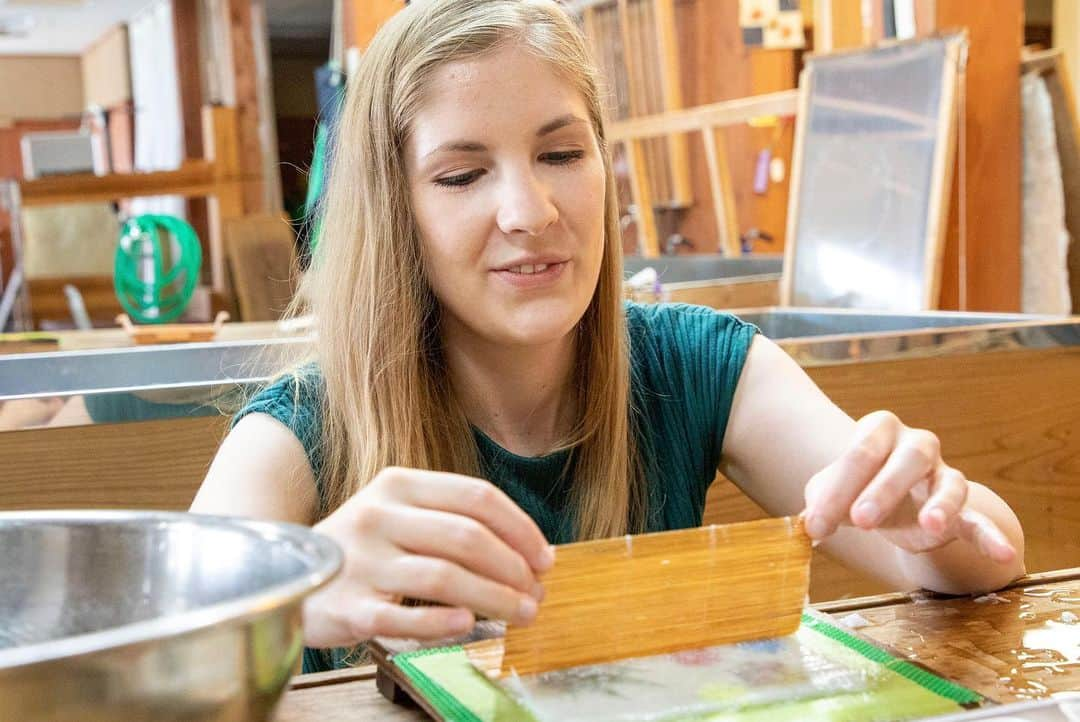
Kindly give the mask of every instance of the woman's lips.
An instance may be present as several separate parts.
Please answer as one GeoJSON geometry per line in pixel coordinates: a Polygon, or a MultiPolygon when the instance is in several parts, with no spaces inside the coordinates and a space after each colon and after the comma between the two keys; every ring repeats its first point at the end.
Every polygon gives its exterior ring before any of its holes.
{"type": "Polygon", "coordinates": [[[554,284],[562,275],[569,261],[564,261],[555,263],[518,266],[514,269],[504,269],[492,271],[499,279],[516,288],[527,289],[540,288],[554,284]]]}

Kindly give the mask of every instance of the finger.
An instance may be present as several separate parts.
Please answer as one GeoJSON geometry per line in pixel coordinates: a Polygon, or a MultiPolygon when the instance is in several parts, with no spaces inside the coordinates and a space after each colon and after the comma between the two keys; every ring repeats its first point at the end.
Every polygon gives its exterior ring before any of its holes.
{"type": "Polygon", "coordinates": [[[482,523],[522,556],[538,572],[548,571],[554,562],[553,551],[535,522],[503,492],[489,482],[462,475],[410,469],[397,471],[393,481],[408,482],[400,484],[401,499],[416,506],[468,516],[482,523]]]}
{"type": "Polygon", "coordinates": [[[934,474],[929,497],[919,511],[919,523],[921,527],[935,536],[944,537],[955,525],[967,499],[968,491],[968,484],[964,475],[957,470],[942,464],[934,474]]]}
{"type": "Polygon", "coordinates": [[[413,606],[409,607],[383,601],[371,600],[355,611],[355,622],[361,630],[367,625],[374,631],[367,638],[377,636],[402,637],[420,639],[434,639],[461,635],[471,631],[475,623],[475,617],[469,609],[440,606],[413,606]]]}
{"type": "Polygon", "coordinates": [[[310,646],[325,647],[346,647],[365,642],[377,636],[429,639],[445,638],[468,633],[475,625],[475,617],[468,609],[436,606],[423,606],[407,607],[387,601],[369,598],[354,598],[354,601],[339,605],[332,615],[332,624],[326,624],[327,620],[323,614],[323,624],[313,624],[305,610],[304,630],[306,643],[310,646]]]}
{"type": "Polygon", "coordinates": [[[870,481],[882,466],[892,450],[900,430],[900,425],[896,417],[886,412],[878,412],[864,417],[856,425],[852,442],[846,451],[831,464],[814,476],[808,484],[807,496],[806,527],[811,537],[818,539],[831,535],[843,520],[848,518],[851,506],[858,494],[870,481]]]}
{"type": "Polygon", "coordinates": [[[406,551],[422,556],[439,557],[454,562],[478,575],[530,594],[539,600],[543,590],[537,578],[524,558],[481,523],[469,517],[445,512],[395,505],[383,513],[380,522],[384,537],[406,551]]]}
{"type": "Polygon", "coordinates": [[[980,553],[998,563],[1008,563],[1016,559],[1017,551],[996,524],[982,513],[967,508],[959,514],[957,530],[960,537],[976,546],[980,553]]]}
{"type": "Polygon", "coordinates": [[[510,587],[481,577],[454,563],[440,559],[415,555],[403,555],[375,569],[371,581],[376,590],[385,594],[405,596],[455,607],[462,607],[489,618],[500,619],[516,624],[529,624],[535,619],[539,607],[535,599],[510,587]]]}
{"type": "Polygon", "coordinates": [[[864,529],[875,528],[888,518],[907,497],[914,486],[926,480],[940,461],[940,444],[936,436],[929,432],[918,430],[901,434],[896,440],[895,446],[882,467],[856,498],[851,508],[850,515],[852,523],[864,529]]]}

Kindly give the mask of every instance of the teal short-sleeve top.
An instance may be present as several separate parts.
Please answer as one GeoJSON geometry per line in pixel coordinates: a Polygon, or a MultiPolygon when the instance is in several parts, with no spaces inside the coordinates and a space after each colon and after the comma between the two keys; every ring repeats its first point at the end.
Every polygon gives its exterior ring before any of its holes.
{"type": "MultiPolygon", "coordinates": [[[[703,307],[681,304],[625,304],[632,372],[631,393],[636,415],[636,439],[645,471],[649,500],[648,531],[663,531],[697,526],[701,523],[707,489],[715,477],[734,393],[756,329],[730,314],[703,307]]],[[[573,542],[574,516],[569,504],[573,470],[572,449],[537,457],[523,457],[507,451],[474,426],[483,476],[501,489],[534,519],[550,543],[573,542]]],[[[323,383],[316,367],[302,374],[283,377],[259,392],[237,415],[233,423],[250,413],[266,413],[281,422],[297,436],[304,448],[319,486],[321,465],[320,402],[323,383]]],[[[324,655],[305,654],[305,672],[327,667],[324,655]]]]}

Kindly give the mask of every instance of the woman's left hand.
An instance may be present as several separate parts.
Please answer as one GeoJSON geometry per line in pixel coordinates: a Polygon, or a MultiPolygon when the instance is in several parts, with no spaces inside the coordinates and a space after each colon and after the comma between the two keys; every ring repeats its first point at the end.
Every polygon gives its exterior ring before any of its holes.
{"type": "Polygon", "coordinates": [[[841,456],[812,477],[805,487],[805,521],[807,531],[813,539],[820,540],[833,534],[841,524],[848,523],[867,530],[876,530],[897,547],[916,554],[935,550],[957,539],[967,540],[986,557],[1000,564],[1012,562],[1018,553],[1004,533],[985,515],[966,506],[969,484],[965,476],[942,461],[939,439],[931,432],[907,427],[893,413],[878,411],[859,419],[853,441],[841,456]]]}

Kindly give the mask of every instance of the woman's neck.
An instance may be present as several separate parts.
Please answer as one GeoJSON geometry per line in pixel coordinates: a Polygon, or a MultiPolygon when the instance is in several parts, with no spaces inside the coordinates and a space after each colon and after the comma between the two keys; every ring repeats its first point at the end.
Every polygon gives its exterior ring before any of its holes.
{"type": "Polygon", "coordinates": [[[574,332],[556,342],[542,346],[508,347],[489,343],[463,328],[443,329],[442,342],[449,376],[468,420],[505,449],[522,456],[537,456],[548,452],[572,430],[577,413],[576,398],[570,391],[576,352],[574,332]]]}

